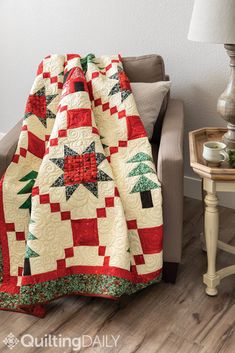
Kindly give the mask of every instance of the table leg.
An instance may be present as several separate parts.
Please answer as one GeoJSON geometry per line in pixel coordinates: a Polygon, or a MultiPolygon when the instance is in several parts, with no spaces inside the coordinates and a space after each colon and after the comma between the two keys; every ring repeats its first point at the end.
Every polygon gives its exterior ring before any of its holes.
{"type": "Polygon", "coordinates": [[[216,288],[220,281],[220,279],[216,272],[216,261],[217,247],[219,228],[219,221],[218,204],[218,200],[215,189],[211,183],[210,188],[206,188],[207,194],[205,198],[205,206],[206,204],[205,212],[205,234],[208,264],[207,271],[203,278],[206,285],[207,285],[206,292],[208,295],[213,296],[217,295],[218,292],[216,288]]]}

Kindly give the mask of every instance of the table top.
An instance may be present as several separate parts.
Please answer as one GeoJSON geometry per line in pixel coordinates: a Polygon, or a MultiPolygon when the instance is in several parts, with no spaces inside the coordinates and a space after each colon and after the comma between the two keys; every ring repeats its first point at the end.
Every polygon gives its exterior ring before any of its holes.
{"type": "Polygon", "coordinates": [[[226,128],[202,128],[189,133],[190,158],[190,164],[196,174],[203,178],[208,178],[217,181],[235,181],[235,169],[230,167],[229,162],[222,162],[220,166],[216,167],[212,167],[208,166],[206,161],[203,159],[202,155],[203,147],[203,143],[210,141],[221,141],[224,134],[227,130],[226,128]]]}

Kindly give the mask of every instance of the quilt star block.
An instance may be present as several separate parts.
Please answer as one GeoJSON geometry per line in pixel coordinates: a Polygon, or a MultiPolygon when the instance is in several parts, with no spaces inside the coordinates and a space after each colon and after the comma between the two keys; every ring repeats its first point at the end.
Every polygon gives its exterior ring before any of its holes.
{"type": "Polygon", "coordinates": [[[81,183],[96,182],[97,180],[97,166],[95,153],[89,153],[87,154],[80,155],[74,156],[67,156],[64,160],[64,181],[66,186],[75,184],[75,183],[79,184],[81,183]]]}
{"type": "Polygon", "coordinates": [[[64,148],[64,157],[60,158],[54,158],[50,159],[53,163],[63,171],[63,174],[59,176],[51,186],[52,187],[65,187],[66,200],[69,200],[72,195],[81,184],[95,196],[98,197],[98,182],[112,181],[112,178],[101,169],[100,170],[100,165],[106,158],[104,154],[95,151],[95,142],[93,142],[82,152],[84,153],[80,154],[65,145],[64,148]]]}
{"type": "Polygon", "coordinates": [[[45,128],[46,126],[47,128],[47,119],[55,119],[55,114],[50,110],[49,106],[52,102],[57,96],[59,94],[46,95],[45,88],[46,87],[42,87],[32,95],[29,96],[27,101],[24,118],[26,119],[33,115],[35,115],[45,128]]]}
{"type": "Polygon", "coordinates": [[[42,119],[45,119],[46,117],[46,97],[43,95],[38,95],[37,94],[29,96],[26,107],[26,114],[33,114],[38,116],[42,119]]]}
{"type": "Polygon", "coordinates": [[[132,93],[131,90],[130,82],[122,67],[121,66],[117,66],[118,71],[114,74],[109,77],[109,78],[113,80],[117,80],[118,82],[114,84],[114,85],[109,93],[109,96],[119,93],[121,94],[121,100],[122,102],[132,93]]]}

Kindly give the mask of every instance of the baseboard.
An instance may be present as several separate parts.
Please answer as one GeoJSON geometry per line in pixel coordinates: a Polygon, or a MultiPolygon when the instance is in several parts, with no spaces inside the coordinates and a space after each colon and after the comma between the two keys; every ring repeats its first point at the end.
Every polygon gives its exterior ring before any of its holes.
{"type": "MultiPolygon", "coordinates": [[[[191,177],[187,176],[184,176],[184,195],[191,198],[201,200],[202,195],[201,194],[201,179],[191,177]]],[[[220,193],[222,192],[218,193],[219,201],[219,205],[226,207],[235,209],[235,197],[234,193],[220,193]]]]}

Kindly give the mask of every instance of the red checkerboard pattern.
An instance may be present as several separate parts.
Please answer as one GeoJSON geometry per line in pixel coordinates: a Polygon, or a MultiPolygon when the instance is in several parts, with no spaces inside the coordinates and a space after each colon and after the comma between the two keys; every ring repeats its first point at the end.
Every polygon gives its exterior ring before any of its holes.
{"type": "Polygon", "coordinates": [[[145,264],[145,262],[143,254],[139,254],[141,255],[134,255],[134,260],[136,265],[141,265],[145,264]]]}
{"type": "Polygon", "coordinates": [[[106,248],[106,246],[99,246],[98,249],[98,255],[101,256],[105,256],[106,248]]]}
{"type": "Polygon", "coordinates": [[[44,68],[40,68],[40,71],[38,72],[42,73],[43,79],[46,79],[50,80],[50,84],[52,85],[55,84],[57,85],[57,89],[61,90],[63,87],[62,76],[51,76],[51,73],[49,72],[43,72],[43,74],[41,70],[44,68]]]}
{"type": "Polygon", "coordinates": [[[16,230],[15,225],[14,223],[6,223],[6,232],[9,233],[14,233],[15,235],[16,242],[17,241],[24,241],[24,243],[26,238],[25,234],[25,231],[20,231],[16,230]]]}
{"type": "Polygon", "coordinates": [[[65,258],[70,258],[74,256],[74,247],[69,247],[71,248],[66,248],[65,251],[65,258]]]}
{"type": "Polygon", "coordinates": [[[18,276],[22,276],[23,274],[23,267],[18,267],[18,276]]]}
{"type": "Polygon", "coordinates": [[[16,234],[16,240],[19,241],[25,241],[25,232],[18,232],[14,233],[16,234]]]}
{"type": "Polygon", "coordinates": [[[70,129],[77,128],[85,126],[91,126],[92,124],[91,110],[89,109],[79,108],[81,109],[76,109],[68,110],[67,113],[67,128],[70,129]]]}
{"type": "Polygon", "coordinates": [[[74,245],[75,246],[97,246],[99,245],[98,226],[97,219],[95,218],[93,219],[85,219],[71,220],[72,230],[74,245]]]}
{"type": "Polygon", "coordinates": [[[98,218],[106,218],[106,209],[104,208],[98,208],[96,209],[97,217],[98,218]]]}
{"type": "Polygon", "coordinates": [[[45,141],[40,138],[33,133],[29,131],[28,132],[28,151],[38,158],[42,159],[45,153],[45,141]]]}

